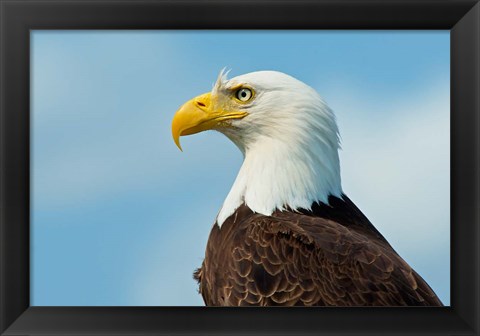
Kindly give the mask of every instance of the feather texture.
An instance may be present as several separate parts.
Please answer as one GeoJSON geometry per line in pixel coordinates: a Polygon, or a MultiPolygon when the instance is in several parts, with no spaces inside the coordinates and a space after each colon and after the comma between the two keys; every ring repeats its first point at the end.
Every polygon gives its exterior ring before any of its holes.
{"type": "Polygon", "coordinates": [[[328,205],[315,203],[311,210],[291,211],[276,211],[270,216],[254,213],[245,205],[240,206],[235,213],[227,219],[222,227],[215,225],[211,232],[203,264],[195,274],[200,286],[200,292],[208,306],[248,306],[252,305],[271,306],[442,306],[441,302],[426,283],[393,249],[383,237],[344,194],[340,199],[331,195],[328,205]]]}

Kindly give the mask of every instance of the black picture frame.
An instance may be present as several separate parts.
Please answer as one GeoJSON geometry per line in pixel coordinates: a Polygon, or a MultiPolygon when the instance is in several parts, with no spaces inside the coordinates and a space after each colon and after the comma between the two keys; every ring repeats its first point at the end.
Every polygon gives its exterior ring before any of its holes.
{"type": "Polygon", "coordinates": [[[0,179],[0,335],[268,335],[479,335],[479,244],[479,175],[480,9],[479,1],[463,0],[338,0],[228,1],[206,0],[191,1],[145,0],[36,0],[0,0],[1,46],[0,92],[1,124],[0,179]],[[449,29],[451,34],[451,241],[452,253],[451,276],[451,306],[438,308],[245,308],[193,307],[30,307],[29,235],[30,137],[29,95],[30,33],[34,29],[449,29]]]}

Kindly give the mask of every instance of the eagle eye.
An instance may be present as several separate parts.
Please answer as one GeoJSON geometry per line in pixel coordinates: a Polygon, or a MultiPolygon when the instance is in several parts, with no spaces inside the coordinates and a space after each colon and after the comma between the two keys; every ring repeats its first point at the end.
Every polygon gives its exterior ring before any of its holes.
{"type": "Polygon", "coordinates": [[[236,91],[235,95],[238,100],[242,102],[246,102],[250,100],[252,98],[253,94],[252,90],[248,88],[240,88],[240,89],[236,91]]]}

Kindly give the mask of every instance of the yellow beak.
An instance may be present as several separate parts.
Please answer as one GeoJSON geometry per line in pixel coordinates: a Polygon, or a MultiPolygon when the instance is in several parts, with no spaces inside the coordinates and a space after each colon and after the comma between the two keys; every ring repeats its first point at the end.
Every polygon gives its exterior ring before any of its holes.
{"type": "Polygon", "coordinates": [[[176,145],[182,150],[180,143],[180,136],[189,135],[216,128],[220,124],[230,119],[240,119],[244,117],[248,114],[247,112],[227,111],[223,108],[219,107],[212,99],[211,93],[205,93],[190,100],[180,107],[180,108],[176,113],[172,121],[172,136],[176,145]]]}

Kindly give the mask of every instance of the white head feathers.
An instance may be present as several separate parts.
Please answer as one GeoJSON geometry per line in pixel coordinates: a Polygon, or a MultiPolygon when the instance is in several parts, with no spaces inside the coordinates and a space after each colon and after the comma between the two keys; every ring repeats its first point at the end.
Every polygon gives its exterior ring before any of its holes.
{"type": "Polygon", "coordinates": [[[218,95],[224,90],[241,85],[253,89],[254,97],[242,108],[249,113],[244,119],[233,120],[230,127],[221,127],[217,129],[228,137],[237,145],[244,155],[244,162],[234,183],[217,217],[217,222],[220,226],[243,202],[255,212],[270,216],[276,209],[310,209],[313,202],[328,203],[329,195],[340,197],[342,193],[338,152],[339,146],[339,136],[335,116],[315,90],[297,79],[283,73],[272,71],[262,71],[245,74],[228,80],[222,70],[211,94],[218,95]]]}

